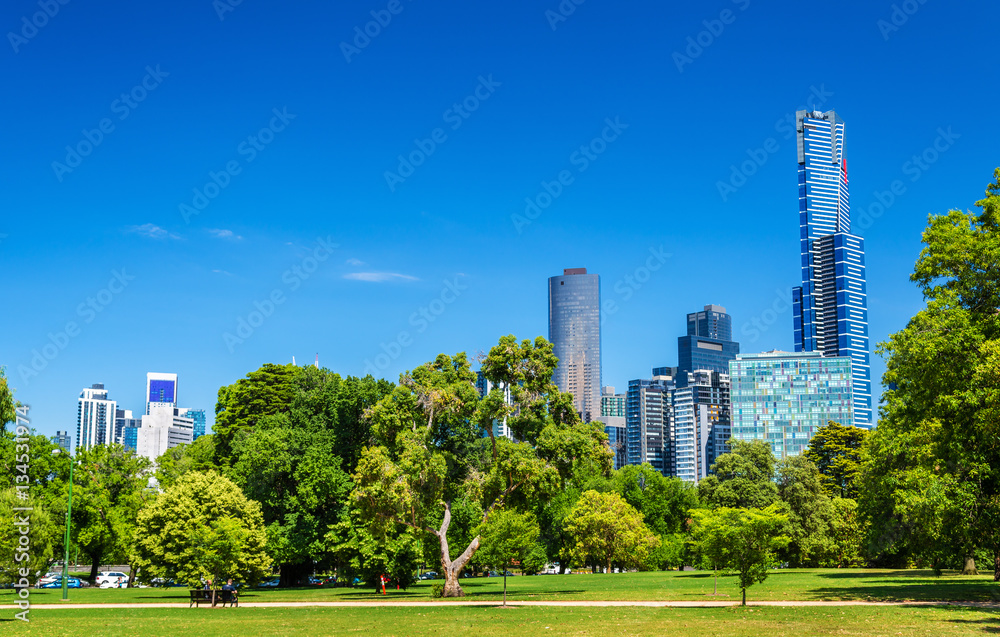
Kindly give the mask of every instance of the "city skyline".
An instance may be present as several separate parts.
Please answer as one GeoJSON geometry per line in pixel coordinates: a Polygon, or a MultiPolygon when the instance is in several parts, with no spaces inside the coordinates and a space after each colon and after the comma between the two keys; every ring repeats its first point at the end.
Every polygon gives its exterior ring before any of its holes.
{"type": "MultiPolygon", "coordinates": [[[[751,3],[715,38],[703,25],[718,19],[718,7],[585,4],[553,26],[540,5],[411,5],[349,62],[339,48],[372,18],[367,3],[241,4],[221,19],[208,3],[183,0],[170,5],[69,5],[8,57],[0,76],[12,88],[10,145],[19,155],[5,165],[9,213],[0,222],[0,258],[15,307],[4,316],[0,360],[39,432],[75,431],[74,397],[95,382],[106,383],[119,403],[143,412],[143,388],[133,381],[151,369],[173,371],[184,377],[182,403],[205,407],[211,427],[217,391],[267,362],[320,361],[341,374],[362,375],[367,366],[389,380],[443,352],[487,350],[504,333],[526,338],[547,334],[541,281],[568,266],[583,265],[603,276],[603,383],[621,388],[654,365],[671,364],[686,312],[710,302],[724,305],[732,316],[734,337],[746,351],[793,350],[790,288],[801,280],[796,212],[795,112],[834,109],[848,122],[854,232],[865,238],[871,346],[903,327],[923,301],[909,280],[927,215],[970,208],[993,171],[1000,123],[927,86],[941,85],[977,95],[992,71],[988,28],[997,6],[980,2],[953,7],[926,3],[897,30],[880,30],[892,7],[858,2],[816,20],[791,2],[751,3]],[[853,43],[820,63],[806,51],[818,40],[853,43]],[[931,50],[929,41],[962,41],[961,47],[931,50]],[[227,50],[225,65],[205,64],[227,50]],[[700,37],[711,46],[685,52],[700,37]]],[[[5,5],[0,20],[13,31],[38,5],[19,1],[5,5]]],[[[871,358],[875,399],[884,363],[871,358]]]]}

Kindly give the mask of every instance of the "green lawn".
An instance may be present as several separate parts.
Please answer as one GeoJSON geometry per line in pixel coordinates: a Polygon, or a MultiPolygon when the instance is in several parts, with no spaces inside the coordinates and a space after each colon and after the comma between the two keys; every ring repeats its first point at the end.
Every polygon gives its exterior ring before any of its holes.
{"type": "MultiPolygon", "coordinates": [[[[255,635],[310,636],[351,634],[387,636],[398,635],[545,635],[572,634],[597,636],[675,634],[691,637],[714,635],[739,636],[800,637],[819,635],[958,636],[1000,632],[1000,612],[940,607],[759,608],[695,609],[609,608],[521,608],[507,609],[470,607],[452,608],[377,608],[231,609],[109,609],[32,611],[30,633],[48,637],[108,635],[142,635],[146,637],[193,635],[204,637],[227,635],[255,635]]],[[[28,633],[20,622],[0,622],[0,634],[28,633]]]]}
{"type": "MultiPolygon", "coordinates": [[[[1000,601],[1000,584],[994,583],[991,576],[964,577],[952,572],[937,577],[927,570],[815,569],[773,570],[767,581],[748,590],[748,600],[777,601],[788,600],[967,601],[1000,601]]],[[[719,598],[712,598],[713,578],[711,573],[687,571],[596,575],[590,574],[518,576],[508,578],[509,600],[601,600],[612,601],[635,600],[663,601],[672,600],[739,599],[736,576],[719,577],[719,598]]],[[[333,588],[306,588],[285,590],[253,589],[241,592],[241,601],[358,601],[378,599],[388,601],[430,599],[430,582],[420,582],[406,591],[390,590],[387,596],[376,595],[369,589],[333,588]]],[[[70,589],[70,600],[79,603],[187,602],[187,590],[182,588],[104,589],[70,589]]],[[[503,578],[470,578],[461,580],[468,599],[489,601],[501,599],[503,578]]],[[[35,603],[59,603],[61,589],[32,589],[31,599],[35,603]]],[[[3,590],[0,594],[0,604],[12,603],[12,590],[3,590]]]]}

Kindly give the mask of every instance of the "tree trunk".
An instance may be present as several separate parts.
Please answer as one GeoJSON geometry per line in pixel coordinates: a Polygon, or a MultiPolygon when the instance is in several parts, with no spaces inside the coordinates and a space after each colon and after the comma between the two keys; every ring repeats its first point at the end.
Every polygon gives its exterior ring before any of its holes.
{"type": "Polygon", "coordinates": [[[89,576],[88,581],[92,584],[96,583],[97,575],[98,577],[100,563],[103,556],[102,554],[88,554],[91,558],[91,571],[89,576]]]}
{"type": "Polygon", "coordinates": [[[1000,582],[1000,550],[995,552],[994,561],[994,582],[1000,582]]]}
{"type": "Polygon", "coordinates": [[[503,606],[506,607],[507,595],[507,570],[505,564],[504,569],[504,583],[503,602],[503,606]]]}
{"type": "Polygon", "coordinates": [[[717,590],[718,574],[717,569],[714,574],[714,585],[713,596],[717,596],[717,590]]]}
{"type": "Polygon", "coordinates": [[[742,590],[742,606],[746,606],[746,590],[744,587],[742,590]]]}
{"type": "Polygon", "coordinates": [[[450,552],[447,537],[447,532],[451,521],[450,502],[445,502],[445,509],[444,518],[440,529],[432,532],[439,538],[441,553],[441,564],[443,573],[445,577],[445,583],[442,593],[442,597],[464,597],[464,592],[459,583],[459,576],[462,570],[478,549],[480,545],[479,536],[475,537],[463,553],[454,560],[450,560],[450,552]]]}
{"type": "Polygon", "coordinates": [[[974,557],[967,555],[964,560],[964,564],[963,569],[961,575],[977,575],[979,574],[976,566],[974,557]]]}
{"type": "Polygon", "coordinates": [[[607,562],[607,569],[606,574],[611,574],[612,572],[612,563],[610,559],[607,562]]]}

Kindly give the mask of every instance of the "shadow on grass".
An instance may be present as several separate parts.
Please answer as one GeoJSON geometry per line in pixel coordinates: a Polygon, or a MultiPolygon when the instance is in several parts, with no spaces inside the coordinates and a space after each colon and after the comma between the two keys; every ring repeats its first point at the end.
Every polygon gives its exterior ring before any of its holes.
{"type": "Polygon", "coordinates": [[[1000,589],[984,583],[961,581],[920,580],[909,583],[904,583],[881,580],[874,580],[866,583],[856,581],[842,587],[813,588],[806,592],[815,599],[824,600],[862,600],[885,601],[962,601],[995,602],[1000,601],[1000,589]]]}
{"type": "Polygon", "coordinates": [[[977,617],[974,619],[954,618],[947,618],[942,621],[952,624],[971,626],[980,625],[982,631],[991,634],[1000,634],[1000,611],[987,610],[981,609],[972,609],[965,607],[945,606],[938,609],[944,612],[953,614],[960,613],[967,614],[971,612],[982,613],[988,613],[989,617],[977,617]]]}

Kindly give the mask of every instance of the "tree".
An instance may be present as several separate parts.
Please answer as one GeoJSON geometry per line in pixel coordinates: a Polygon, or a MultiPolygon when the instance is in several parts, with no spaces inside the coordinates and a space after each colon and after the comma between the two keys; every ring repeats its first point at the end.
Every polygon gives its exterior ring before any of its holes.
{"type": "Polygon", "coordinates": [[[869,526],[869,543],[878,552],[913,555],[939,568],[964,557],[963,573],[975,572],[974,554],[977,548],[988,548],[994,555],[994,578],[1000,581],[1000,451],[996,444],[996,355],[1000,333],[1000,208],[1000,168],[984,199],[976,203],[982,213],[951,211],[947,215],[931,216],[922,238],[924,246],[910,279],[919,286],[928,304],[906,326],[877,348],[886,359],[885,390],[879,427],[870,434],[863,450],[859,510],[869,526]]]}
{"type": "Polygon", "coordinates": [[[568,557],[579,564],[603,563],[610,575],[614,563],[620,564],[623,568],[638,567],[645,561],[650,552],[659,547],[660,541],[645,525],[642,514],[615,493],[602,494],[592,490],[584,493],[566,522],[567,531],[576,541],[568,557]]]}
{"type": "Polygon", "coordinates": [[[181,477],[191,471],[203,472],[223,470],[215,463],[215,439],[213,435],[204,435],[189,444],[182,444],[169,449],[156,460],[156,478],[161,488],[169,488],[181,477]]]}
{"type": "MultiPolygon", "coordinates": [[[[91,561],[90,582],[96,581],[99,567],[107,559],[117,562],[128,560],[133,541],[137,513],[150,495],[148,484],[151,471],[151,462],[120,445],[97,445],[88,450],[78,449],[75,457],[72,538],[79,548],[91,561]]],[[[132,574],[136,573],[136,568],[130,568],[132,574]]]]}
{"type": "Polygon", "coordinates": [[[731,547],[728,537],[730,528],[724,524],[724,518],[714,510],[708,509],[696,509],[691,511],[690,544],[693,551],[700,559],[703,566],[708,566],[713,570],[714,578],[714,585],[713,596],[717,595],[718,571],[727,568],[730,563],[730,553],[731,547]]]}
{"type": "Polygon", "coordinates": [[[778,491],[788,517],[788,532],[790,539],[784,555],[793,567],[809,566],[814,567],[824,565],[837,551],[830,531],[836,512],[824,489],[821,475],[815,464],[804,456],[793,456],[778,462],[777,477],[778,491]]]}
{"type": "Polygon", "coordinates": [[[746,508],[764,508],[778,501],[779,497],[777,487],[774,482],[775,465],[776,461],[769,444],[763,441],[757,440],[751,442],[732,440],[730,452],[719,456],[711,468],[712,474],[701,480],[698,486],[698,494],[701,501],[713,507],[746,508]]]}
{"type": "MultiPolygon", "coordinates": [[[[383,553],[369,550],[373,545],[337,527],[346,518],[349,495],[353,487],[350,476],[356,465],[363,443],[370,439],[371,424],[362,415],[392,390],[392,384],[371,378],[343,377],[329,370],[309,367],[266,365],[234,384],[219,390],[224,432],[207,441],[216,445],[216,459],[224,473],[240,486],[247,495],[261,503],[268,534],[268,552],[279,563],[282,587],[298,585],[316,566],[362,564],[375,568],[375,556],[383,553]],[[362,547],[368,557],[360,559],[362,547]],[[248,408],[242,401],[255,401],[248,408]]],[[[197,452],[201,439],[181,454],[176,467],[168,466],[163,471],[176,473],[193,454],[207,455],[207,451],[197,452]]],[[[208,461],[195,459],[196,466],[207,468],[208,461]]]]}
{"type": "Polygon", "coordinates": [[[497,508],[524,509],[540,495],[554,493],[576,473],[592,467],[609,474],[611,455],[601,425],[581,422],[569,394],[561,394],[550,379],[557,364],[551,344],[541,338],[519,342],[512,336],[505,336],[490,351],[482,365],[483,375],[495,388],[481,400],[474,384],[476,379],[463,352],[451,357],[444,355],[402,376],[399,385],[366,413],[372,425],[373,444],[363,450],[355,475],[354,502],[374,537],[390,537],[405,526],[435,539],[445,580],[444,597],[463,596],[458,576],[482,544],[478,534],[453,554],[449,542],[453,503],[465,496],[479,503],[484,523],[497,508]],[[493,436],[493,422],[505,420],[519,442],[493,436]]]}
{"type": "Polygon", "coordinates": [[[520,513],[508,510],[497,511],[483,524],[480,535],[482,547],[479,552],[479,558],[484,564],[498,567],[503,571],[504,583],[503,605],[506,606],[507,594],[507,570],[514,562],[525,562],[535,549],[540,530],[534,514],[530,512],[520,513]]]}
{"type": "Polygon", "coordinates": [[[704,553],[715,564],[721,564],[738,575],[742,596],[742,605],[746,606],[746,589],[757,583],[763,583],[777,558],[776,552],[788,544],[789,538],[784,535],[788,518],[781,513],[781,505],[776,503],[764,509],[738,509],[723,507],[710,511],[693,513],[698,545],[704,553]]]}
{"type": "Polygon", "coordinates": [[[201,473],[193,472],[181,477],[177,482],[146,505],[138,514],[133,559],[145,582],[154,577],[172,578],[194,587],[199,585],[202,577],[219,581],[231,577],[247,585],[257,584],[270,570],[272,562],[265,552],[266,536],[259,504],[247,498],[234,483],[216,472],[201,473]]]}
{"type": "Polygon", "coordinates": [[[804,455],[817,466],[823,477],[824,488],[831,497],[857,499],[858,489],[855,483],[860,467],[861,449],[868,431],[857,427],[847,427],[832,421],[814,434],[804,455]]]}
{"type": "Polygon", "coordinates": [[[16,421],[16,415],[15,410],[16,402],[13,397],[13,393],[8,384],[4,368],[0,366],[0,433],[5,432],[7,423],[12,423],[16,421]]]}
{"type": "Polygon", "coordinates": [[[845,498],[835,498],[831,501],[834,511],[834,516],[831,523],[830,533],[834,541],[834,553],[824,566],[831,566],[843,568],[852,568],[864,566],[863,545],[865,530],[859,518],[857,510],[858,506],[856,500],[845,498]]]}
{"type": "Polygon", "coordinates": [[[58,541],[58,528],[41,499],[34,496],[23,497],[24,492],[11,488],[0,489],[0,584],[15,584],[19,587],[29,587],[35,582],[35,578],[46,569],[54,554],[54,548],[58,541]]]}
{"type": "Polygon", "coordinates": [[[259,370],[249,373],[234,384],[219,389],[216,410],[216,420],[213,428],[216,438],[216,460],[218,464],[228,464],[235,439],[254,428],[263,417],[289,412],[296,391],[294,380],[300,369],[293,365],[264,364],[259,370]]]}

